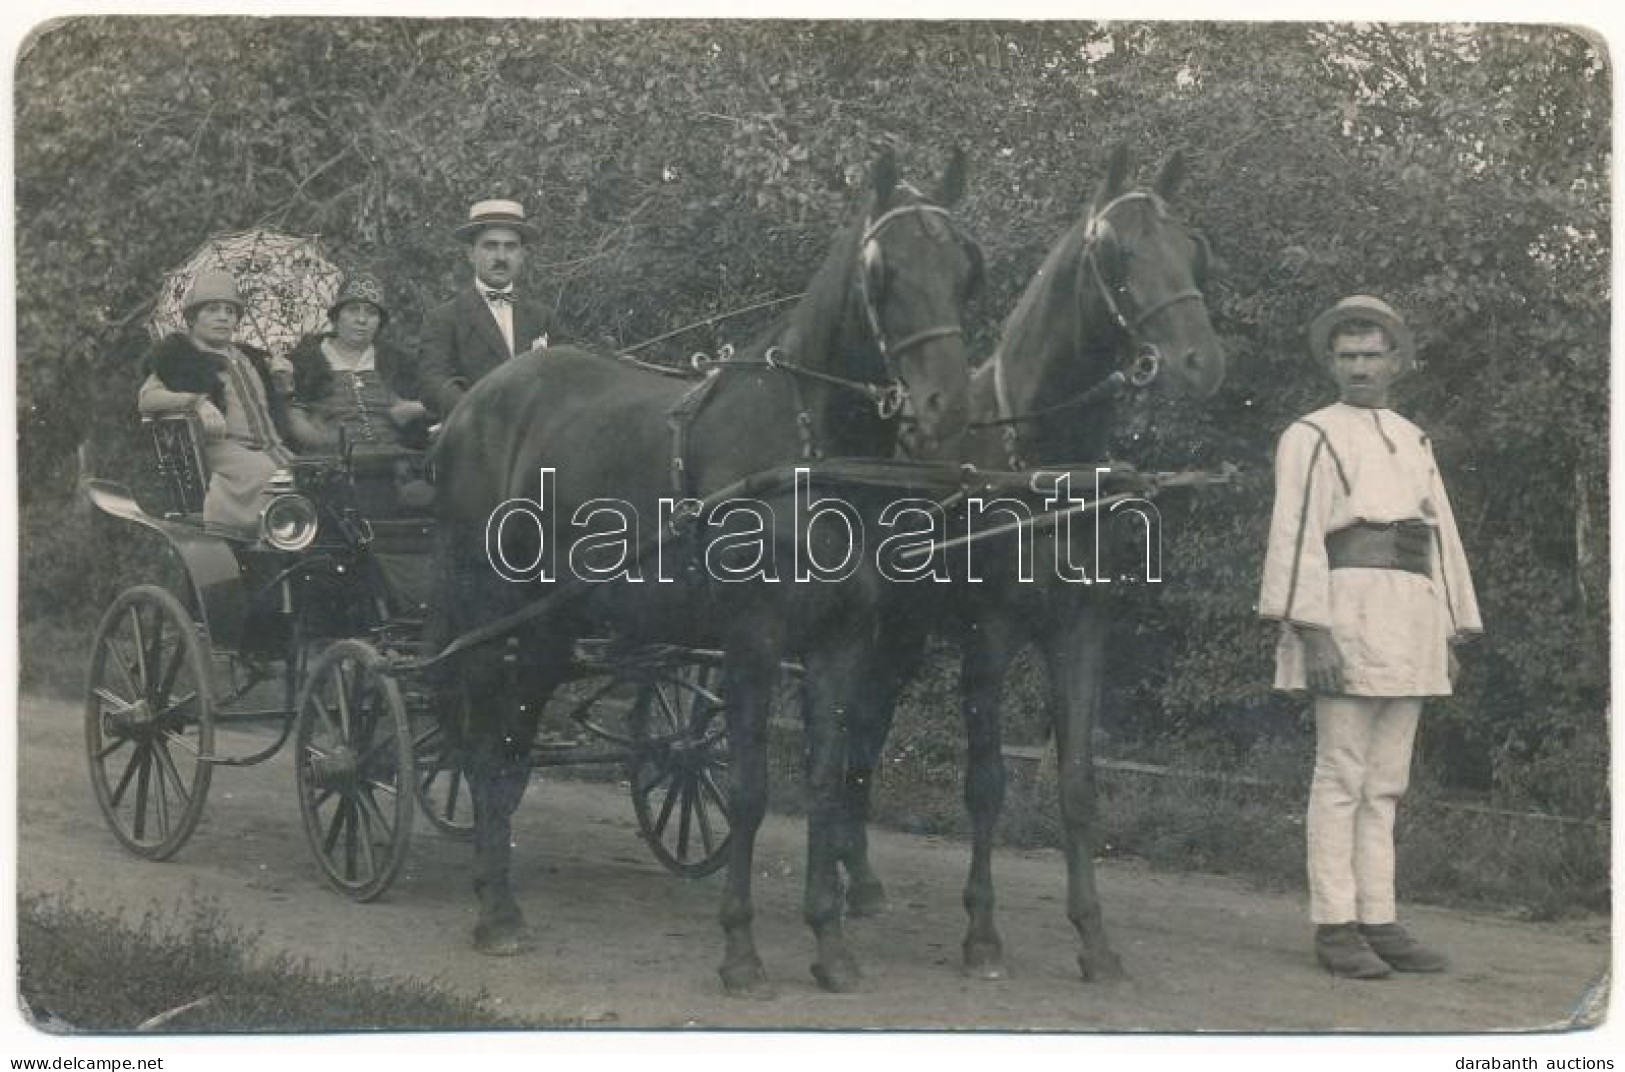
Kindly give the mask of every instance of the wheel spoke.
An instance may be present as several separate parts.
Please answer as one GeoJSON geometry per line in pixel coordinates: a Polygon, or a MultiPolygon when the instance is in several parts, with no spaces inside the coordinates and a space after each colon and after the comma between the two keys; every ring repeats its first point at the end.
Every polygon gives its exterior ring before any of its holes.
{"type": "Polygon", "coordinates": [[[116,638],[109,633],[107,641],[107,649],[110,660],[114,664],[123,680],[128,691],[136,698],[144,698],[145,690],[132,674],[131,664],[125,657],[123,649],[116,638]]]}
{"type": "Polygon", "coordinates": [[[172,730],[166,730],[163,736],[165,740],[183,749],[195,758],[202,759],[202,753],[200,749],[193,746],[184,735],[172,730]]]}
{"type": "Polygon", "coordinates": [[[131,604],[129,611],[137,676],[143,696],[147,694],[151,681],[145,659],[145,632],[142,625],[138,604],[131,604]]]}
{"type": "Polygon", "coordinates": [[[357,848],[359,817],[355,802],[347,796],[342,799],[340,807],[346,812],[347,818],[345,829],[345,876],[353,881],[357,876],[357,848]]]}
{"type": "Polygon", "coordinates": [[[675,782],[668,787],[660,813],[654,826],[654,831],[657,836],[662,836],[679,795],[679,786],[675,782]]]}
{"type": "Polygon", "coordinates": [[[707,806],[704,800],[704,782],[697,779],[691,791],[692,806],[698,823],[705,856],[710,856],[715,850],[716,841],[707,806]]]}
{"type": "Polygon", "coordinates": [[[154,744],[154,754],[158,758],[162,774],[167,775],[174,786],[183,806],[189,806],[191,801],[190,794],[172,757],[169,753],[164,741],[158,739],[154,744]]]}
{"type": "Polygon", "coordinates": [[[150,754],[150,746],[144,743],[138,754],[141,758],[136,781],[136,797],[134,808],[133,836],[139,841],[145,836],[147,808],[152,766],[150,754]]]}
{"type": "Polygon", "coordinates": [[[314,707],[329,739],[337,743],[342,743],[343,738],[337,725],[334,721],[330,710],[321,695],[321,689],[319,685],[310,692],[310,702],[314,707]]]}
{"type": "Polygon", "coordinates": [[[345,670],[345,662],[341,661],[335,665],[335,674],[338,686],[336,691],[339,714],[341,735],[339,740],[346,743],[350,741],[351,723],[351,714],[349,704],[349,680],[345,670]]]}
{"type": "MultiPolygon", "coordinates": [[[[147,641],[142,660],[143,671],[153,675],[146,679],[150,685],[156,687],[162,675],[162,662],[164,627],[168,617],[159,609],[154,618],[151,637],[147,641]]],[[[154,696],[160,695],[154,687],[154,696]]]]}
{"type": "Polygon", "coordinates": [[[111,804],[116,808],[121,802],[124,794],[140,766],[144,745],[138,743],[137,747],[133,753],[110,797],[111,804]]]}
{"type": "Polygon", "coordinates": [[[385,788],[369,784],[359,787],[357,797],[363,804],[362,812],[369,822],[387,834],[392,836],[394,825],[386,816],[370,790],[374,788],[385,788]]]}
{"type": "Polygon", "coordinates": [[[131,743],[131,738],[125,737],[117,737],[94,754],[94,759],[99,763],[104,761],[116,751],[131,743]]]}
{"type": "Polygon", "coordinates": [[[680,861],[687,860],[690,835],[690,829],[693,810],[694,789],[692,779],[685,779],[682,784],[677,856],[680,861]]]}
{"type": "MultiPolygon", "coordinates": [[[[172,655],[161,676],[158,688],[155,693],[155,700],[164,703],[166,713],[178,706],[181,701],[168,701],[169,694],[175,683],[181,667],[185,663],[186,645],[178,640],[172,655]]],[[[196,696],[195,691],[188,696],[196,696]]]]}
{"type": "Polygon", "coordinates": [[[669,686],[665,684],[658,684],[655,688],[655,695],[661,709],[665,716],[665,726],[660,736],[666,736],[677,731],[683,725],[679,712],[682,700],[673,698],[668,691],[669,686]]]}
{"type": "Polygon", "coordinates": [[[709,771],[702,771],[700,775],[700,786],[702,790],[711,796],[720,811],[726,816],[729,810],[726,798],[714,781],[709,771]]]}
{"type": "Polygon", "coordinates": [[[170,829],[170,819],[168,794],[166,786],[166,779],[155,741],[151,749],[153,769],[157,775],[155,781],[156,815],[158,823],[160,840],[168,839],[170,829]]]}
{"type": "Polygon", "coordinates": [[[345,813],[345,800],[340,796],[338,804],[334,811],[323,841],[323,855],[328,856],[332,854],[336,845],[341,832],[345,813]]]}
{"type": "Polygon", "coordinates": [[[372,839],[372,826],[375,813],[380,826],[386,833],[389,829],[388,823],[383,821],[376,804],[362,788],[357,792],[354,806],[356,810],[359,847],[367,868],[367,874],[374,877],[379,873],[372,839]]]}
{"type": "Polygon", "coordinates": [[[106,687],[98,686],[92,690],[93,694],[105,704],[110,705],[114,708],[114,713],[120,713],[133,710],[136,705],[135,701],[128,700],[114,693],[106,687]]]}

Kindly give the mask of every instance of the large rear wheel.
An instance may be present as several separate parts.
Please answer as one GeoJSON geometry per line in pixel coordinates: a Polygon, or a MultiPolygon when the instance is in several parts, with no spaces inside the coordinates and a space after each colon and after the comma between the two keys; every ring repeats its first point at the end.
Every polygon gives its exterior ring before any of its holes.
{"type": "Polygon", "coordinates": [[[212,772],[214,722],[210,690],[208,646],[190,612],[165,588],[141,585],[121,593],[102,618],[94,640],[85,713],[85,735],[91,781],[100,808],[116,838],[132,853],[154,860],[168,859],[186,843],[201,818],[212,772]]]}
{"type": "Polygon", "coordinates": [[[408,852],[416,794],[412,731],[399,687],[386,661],[370,644],[354,639],[335,642],[313,664],[299,704],[295,743],[295,766],[298,795],[306,834],[327,882],[356,901],[370,901],[382,895],[396,878],[408,852]]]}

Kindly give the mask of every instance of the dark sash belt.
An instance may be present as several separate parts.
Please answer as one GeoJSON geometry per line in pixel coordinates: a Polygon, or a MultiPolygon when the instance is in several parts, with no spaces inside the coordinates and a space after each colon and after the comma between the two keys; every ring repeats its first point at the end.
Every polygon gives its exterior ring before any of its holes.
{"type": "Polygon", "coordinates": [[[1429,525],[1417,519],[1382,523],[1360,522],[1328,534],[1326,541],[1330,569],[1360,568],[1393,569],[1430,577],[1432,534],[1429,525]]]}

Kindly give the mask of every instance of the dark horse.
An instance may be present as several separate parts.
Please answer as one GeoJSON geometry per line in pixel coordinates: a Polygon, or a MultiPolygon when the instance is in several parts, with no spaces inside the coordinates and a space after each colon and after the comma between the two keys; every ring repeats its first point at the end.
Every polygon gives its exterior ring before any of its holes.
{"type": "MultiPolygon", "coordinates": [[[[1224,358],[1202,301],[1208,246],[1171,216],[1167,205],[1184,169],[1178,153],[1167,160],[1150,189],[1126,188],[1127,154],[1119,148],[1086,213],[1050,251],[1006,324],[1000,349],[974,375],[971,391],[972,427],[961,442],[945,444],[945,456],[991,470],[1019,470],[1062,463],[1085,466],[1104,458],[1110,426],[1115,371],[1204,397],[1213,394],[1224,377],[1224,358]]],[[[970,919],[963,947],[966,971],[994,979],[1004,975],[1003,948],[993,920],[992,835],[1005,790],[999,704],[1006,672],[1019,647],[1030,642],[1041,651],[1049,678],[1049,714],[1057,742],[1068,883],[1067,912],[1083,943],[1079,961],[1085,979],[1119,974],[1122,966],[1108,945],[1092,867],[1096,803],[1090,735],[1099,703],[1108,620],[1100,585],[1067,581],[1039,564],[1026,584],[1017,577],[1014,539],[995,539],[977,546],[982,584],[901,585],[883,611],[882,635],[864,708],[854,715],[846,795],[850,826],[842,857],[849,876],[848,901],[855,915],[883,909],[884,889],[868,864],[865,832],[872,778],[900,688],[918,661],[933,622],[954,628],[962,650],[961,692],[968,738],[965,800],[972,819],[972,861],[963,899],[970,919]]],[[[1044,564],[1057,531],[1048,528],[1035,535],[1034,563],[1044,564]]]]}
{"type": "Polygon", "coordinates": [[[752,935],[751,871],[754,840],[767,803],[766,723],[783,658],[800,655],[811,682],[807,716],[811,792],[806,917],[818,940],[814,975],[829,990],[851,989],[859,975],[842,933],[837,851],[841,832],[844,711],[856,702],[864,656],[877,628],[880,587],[869,565],[839,583],[788,583],[795,542],[804,536],[781,510],[769,516],[769,571],[736,584],[698,579],[719,525],[704,509],[685,526],[660,500],[733,496],[755,473],[807,464],[824,455],[889,457],[896,448],[897,411],[904,405],[929,440],[963,431],[969,374],[961,314],[980,273],[980,253],[945,210],[964,191],[963,159],[954,155],[934,204],[899,180],[889,152],[876,162],[862,212],[837,238],[796,309],[748,352],[717,365],[701,385],[599,354],[562,346],[517,357],[472,389],[447,421],[436,451],[440,520],[437,551],[447,634],[484,634],[493,642],[460,646],[452,675],[461,691],[449,734],[464,763],[475,805],[476,948],[489,953],[518,952],[523,918],[509,885],[510,821],[530,775],[528,757],[540,708],[567,673],[574,639],[607,633],[621,643],[722,647],[730,755],[732,837],[721,917],[727,948],[720,972],[729,993],[771,992],[752,935]],[[487,559],[487,524],[501,504],[518,498],[543,500],[556,525],[541,542],[538,525],[499,528],[506,563],[531,563],[551,548],[552,583],[518,584],[501,579],[487,559]],[[630,566],[599,584],[573,581],[565,564],[589,565],[600,550],[582,530],[583,521],[606,504],[641,528],[627,542],[638,547],[630,566]],[[651,535],[681,531],[657,551],[682,563],[668,584],[655,579],[651,535]],[[555,470],[550,497],[539,494],[541,467],[555,470]]]}

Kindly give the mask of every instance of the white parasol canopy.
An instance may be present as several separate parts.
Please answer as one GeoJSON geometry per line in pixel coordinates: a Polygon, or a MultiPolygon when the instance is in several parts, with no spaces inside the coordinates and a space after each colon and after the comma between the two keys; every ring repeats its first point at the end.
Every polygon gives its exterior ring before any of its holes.
{"type": "Polygon", "coordinates": [[[171,333],[187,331],[182,309],[186,295],[198,273],[221,268],[233,275],[246,308],[235,339],[277,355],[285,355],[303,336],[322,330],[327,324],[327,311],[341,283],[343,272],[328,260],[317,237],[291,235],[260,229],[210,237],[184,264],[166,275],[147,328],[155,341],[171,333]]]}

